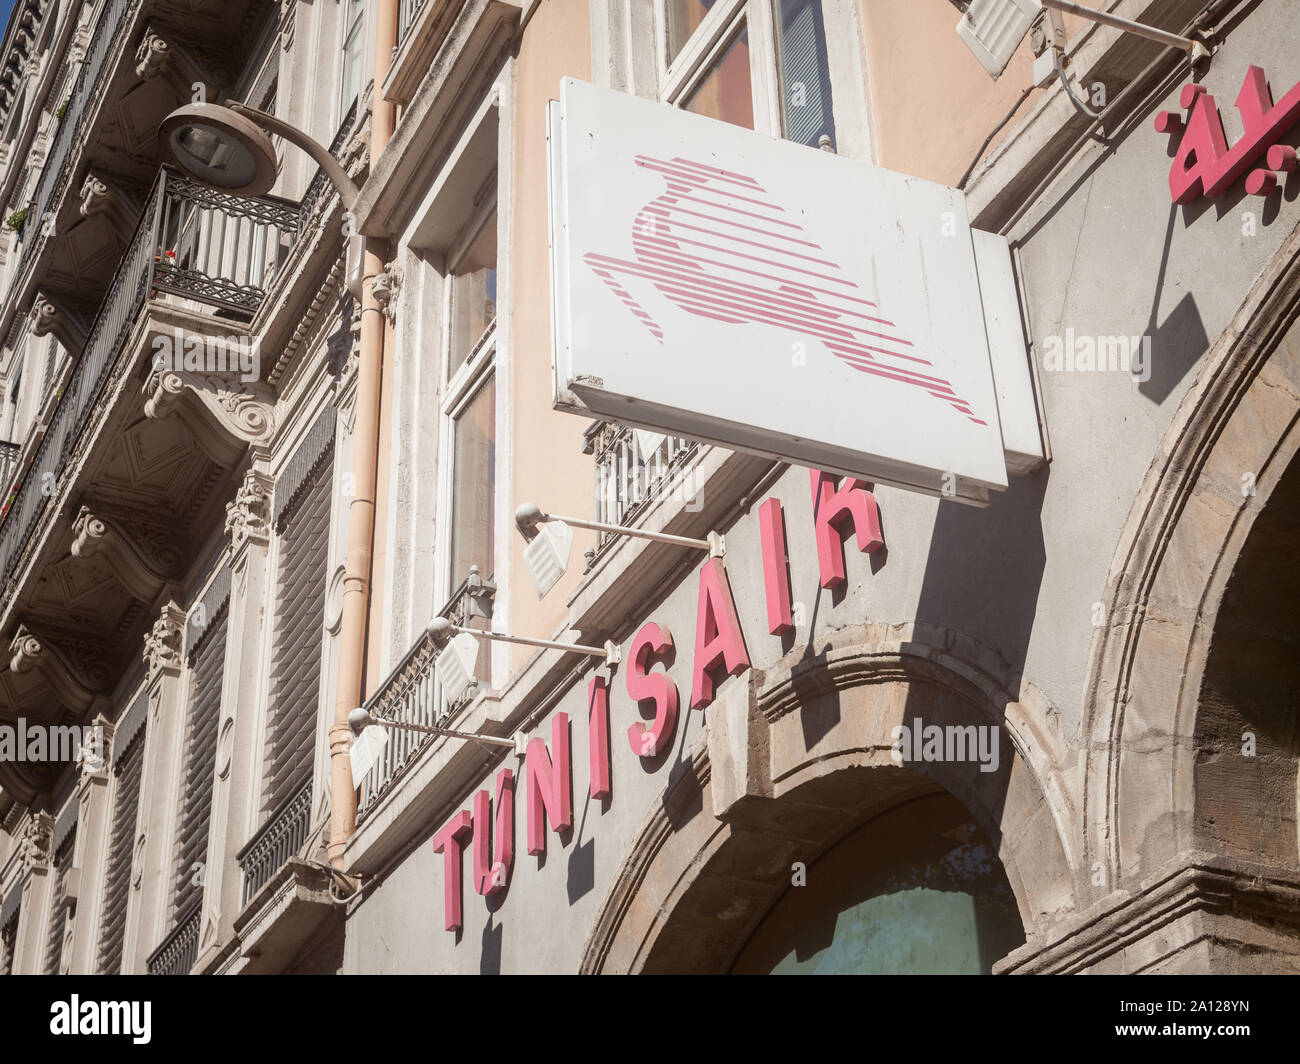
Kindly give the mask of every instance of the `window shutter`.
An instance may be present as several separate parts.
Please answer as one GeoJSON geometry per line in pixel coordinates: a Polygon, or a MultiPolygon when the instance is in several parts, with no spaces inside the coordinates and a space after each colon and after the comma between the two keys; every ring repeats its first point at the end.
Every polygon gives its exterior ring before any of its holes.
{"type": "Polygon", "coordinates": [[[119,974],[122,962],[126,911],[130,888],[131,866],[143,766],[144,730],[142,725],[115,758],[113,808],[104,879],[104,899],[100,923],[100,940],[98,948],[97,969],[101,974],[119,974]]]}
{"type": "Polygon", "coordinates": [[[190,709],[183,752],[183,787],[177,834],[173,915],[173,927],[185,919],[202,899],[202,884],[195,881],[195,865],[206,861],[225,650],[228,598],[216,616],[209,615],[204,631],[191,653],[190,709]]]}
{"type": "Polygon", "coordinates": [[[7,975],[12,974],[13,970],[18,922],[21,908],[22,886],[20,881],[13,885],[0,908],[0,974],[7,975]]]}
{"type": "Polygon", "coordinates": [[[268,712],[266,760],[262,799],[262,815],[269,816],[288,799],[311,773],[315,743],[322,649],[322,629],[330,531],[331,463],[323,456],[281,517],[280,554],[275,621],[275,642],[271,665],[271,691],[268,712]]]}
{"type": "Polygon", "coordinates": [[[66,905],[68,878],[72,862],[76,833],[75,824],[54,854],[54,882],[52,900],[52,910],[47,928],[45,975],[57,975],[61,964],[63,941],[69,917],[69,909],[66,905]]]}

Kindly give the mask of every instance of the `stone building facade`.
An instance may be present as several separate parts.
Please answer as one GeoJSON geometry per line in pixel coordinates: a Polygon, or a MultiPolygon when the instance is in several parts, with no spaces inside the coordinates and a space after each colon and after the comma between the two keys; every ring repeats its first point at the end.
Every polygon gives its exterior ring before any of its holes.
{"type": "MultiPolygon", "coordinates": [[[[7,666],[0,674],[0,724],[89,727],[106,754],[63,763],[0,762],[0,928],[9,970],[205,972],[1238,972],[1300,969],[1295,619],[1300,379],[1300,175],[1281,151],[1273,190],[1242,174],[1216,195],[1172,203],[1169,173],[1181,132],[1154,128],[1193,81],[1217,101],[1230,145],[1257,135],[1261,113],[1230,107],[1257,66],[1283,113],[1300,78],[1288,0],[1118,0],[1115,12],[1212,43],[1210,64],[1195,73],[1181,52],[1074,19],[1065,23],[1076,97],[1053,78],[1030,93],[1033,40],[994,83],[952,33],[963,4],[933,0],[484,0],[210,5],[133,0],[66,8],[20,2],[0,56],[5,217],[30,203],[5,243],[1,373],[13,466],[0,539],[7,666]],[[1045,459],[980,508],[552,411],[545,106],[569,76],[964,189],[973,225],[1010,241],[1045,459]],[[378,441],[361,695],[372,716],[521,741],[518,748],[396,730],[357,789],[355,825],[331,839],[331,768],[344,754],[335,714],[362,428],[357,403],[363,304],[381,315],[378,441]],[[272,111],[327,143],[361,188],[350,214],[305,156],[286,147],[274,194],[255,200],[214,193],[166,168],[147,133],[195,87],[272,111]],[[528,501],[548,511],[688,536],[725,535],[725,554],[578,530],[577,565],[542,599],[529,579],[515,509],[528,501]],[[517,636],[620,647],[620,661],[482,639],[469,692],[451,700],[437,682],[434,619],[517,636]],[[257,341],[252,379],[156,365],[156,342],[191,336],[257,341]],[[352,294],[347,249],[352,231],[383,259],[352,294]]],[[[1273,138],[1294,148],[1300,121],[1273,138]]]]}

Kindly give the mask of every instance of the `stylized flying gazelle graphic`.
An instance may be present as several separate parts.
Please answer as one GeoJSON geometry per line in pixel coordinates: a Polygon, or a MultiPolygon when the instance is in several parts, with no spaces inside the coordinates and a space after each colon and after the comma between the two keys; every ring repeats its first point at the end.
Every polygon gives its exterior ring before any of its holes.
{"type": "Polygon", "coordinates": [[[985,425],[945,379],[922,372],[933,364],[913,351],[911,342],[898,335],[894,323],[878,315],[877,304],[856,294],[861,291],[804,231],[781,207],[767,200],[764,188],[752,178],[681,158],[666,160],[637,155],[636,164],[663,176],[668,189],[640,209],[631,228],[635,261],[589,252],[584,260],[657,340],[663,342],[662,328],[619,280],[631,277],[647,280],[673,304],[695,315],[733,324],[765,324],[814,336],[853,369],[915,386],[946,402],[977,425],[985,425]]]}

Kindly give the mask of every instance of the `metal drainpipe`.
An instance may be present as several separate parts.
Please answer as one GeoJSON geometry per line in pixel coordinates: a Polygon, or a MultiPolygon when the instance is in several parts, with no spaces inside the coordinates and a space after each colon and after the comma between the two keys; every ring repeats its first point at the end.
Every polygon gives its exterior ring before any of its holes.
{"type": "MultiPolygon", "coordinates": [[[[373,278],[383,270],[384,239],[366,236],[364,249],[360,341],[354,433],[354,468],[355,492],[349,507],[348,541],[341,620],[339,667],[334,722],[329,731],[331,759],[331,816],[328,852],[331,866],[344,870],[343,850],[356,825],[358,780],[353,782],[349,757],[351,736],[347,715],[362,702],[376,502],[375,495],[385,354],[384,348],[385,320],[372,288],[373,278]]],[[[377,0],[376,29],[369,148],[371,174],[394,129],[394,106],[380,95],[396,43],[398,0],[377,0]]]]}

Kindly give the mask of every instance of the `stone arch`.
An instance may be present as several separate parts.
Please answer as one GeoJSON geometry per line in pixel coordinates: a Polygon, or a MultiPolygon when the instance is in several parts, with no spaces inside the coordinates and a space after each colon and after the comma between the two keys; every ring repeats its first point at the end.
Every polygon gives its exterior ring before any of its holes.
{"type": "Polygon", "coordinates": [[[1086,859],[1105,867],[1106,890],[1135,887],[1172,863],[1203,851],[1235,858],[1247,856],[1287,870],[1296,868],[1294,738],[1281,737],[1270,751],[1272,769],[1289,760],[1289,836],[1265,852],[1234,853],[1209,826],[1226,801],[1235,802],[1243,824],[1255,815],[1276,822],[1277,787],[1233,787],[1229,774],[1208,768],[1228,736],[1250,722],[1241,707],[1204,714],[1205,698],[1227,674],[1222,660],[1207,673],[1217,629],[1242,607],[1248,565],[1255,585],[1263,579],[1259,553],[1246,547],[1270,538],[1268,514],[1291,508],[1300,446],[1300,229],[1294,231],[1249,293],[1232,322],[1209,353],[1175,415],[1132,508],[1113,561],[1105,595],[1108,622],[1093,639],[1082,733],[1087,746],[1084,792],[1086,859]]]}
{"type": "Polygon", "coordinates": [[[865,821],[923,795],[946,792],[956,797],[995,843],[1031,944],[1059,918],[1073,911],[1078,893],[1078,800],[1059,737],[1050,726],[1056,715],[1031,685],[1018,702],[1008,694],[1009,681],[988,650],[951,632],[920,623],[895,626],[873,625],[840,631],[816,657],[793,653],[777,665],[728,682],[709,710],[707,731],[670,779],[660,802],[644,818],[584,946],[583,972],[727,970],[751,934],[788,885],[792,861],[811,863],[865,821]],[[999,750],[997,771],[981,772],[978,763],[923,762],[898,765],[891,756],[895,726],[922,724],[993,726],[999,750]]]}

